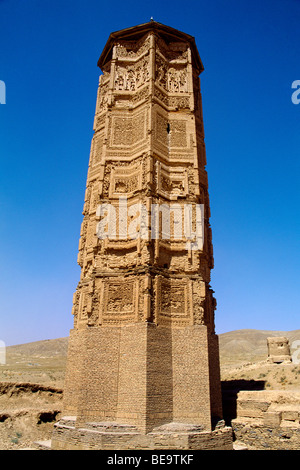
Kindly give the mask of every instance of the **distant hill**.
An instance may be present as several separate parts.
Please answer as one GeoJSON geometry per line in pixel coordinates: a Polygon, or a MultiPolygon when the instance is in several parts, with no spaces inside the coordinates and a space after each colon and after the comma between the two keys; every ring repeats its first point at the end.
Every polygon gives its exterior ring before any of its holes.
{"type": "Polygon", "coordinates": [[[244,329],[242,330],[236,330],[219,335],[220,354],[221,364],[226,365],[230,365],[249,362],[255,362],[265,360],[267,357],[268,352],[267,347],[267,337],[283,336],[288,338],[291,346],[294,340],[300,340],[300,330],[286,331],[259,330],[249,329],[244,329]]]}
{"type": "Polygon", "coordinates": [[[17,356],[44,357],[67,356],[68,338],[59,338],[57,339],[44,340],[22,344],[11,346],[6,347],[7,354],[17,356]]]}
{"type": "MultiPolygon", "coordinates": [[[[263,360],[267,358],[267,338],[273,336],[284,336],[288,338],[291,346],[294,340],[300,340],[300,330],[286,331],[272,331],[249,329],[242,329],[220,334],[219,337],[221,364],[225,364],[232,365],[236,363],[254,362],[263,360]]],[[[7,354],[22,357],[42,357],[47,358],[61,356],[67,356],[68,338],[60,338],[56,339],[44,340],[7,347],[7,354]]]]}

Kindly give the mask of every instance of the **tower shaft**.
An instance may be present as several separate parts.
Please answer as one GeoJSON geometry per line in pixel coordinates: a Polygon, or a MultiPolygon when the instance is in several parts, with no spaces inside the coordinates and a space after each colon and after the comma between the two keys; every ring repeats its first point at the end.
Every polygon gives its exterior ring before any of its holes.
{"type": "Polygon", "coordinates": [[[222,417],[218,341],[214,328],[215,301],[210,284],[210,273],[213,263],[209,200],[199,75],[204,69],[192,36],[152,21],[143,25],[112,33],[97,63],[102,71],[99,82],[78,256],[82,274],[74,298],[74,327],[70,334],[64,398],[65,415],[76,416],[76,427],[88,422],[112,422],[136,427],[141,434],[147,434],[157,427],[173,422],[198,426],[210,432],[222,417]]]}

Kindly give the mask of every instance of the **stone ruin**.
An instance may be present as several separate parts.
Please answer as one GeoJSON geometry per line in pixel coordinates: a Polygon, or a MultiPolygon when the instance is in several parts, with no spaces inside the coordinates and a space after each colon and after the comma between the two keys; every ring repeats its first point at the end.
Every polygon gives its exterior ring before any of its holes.
{"type": "Polygon", "coordinates": [[[288,338],[284,337],[269,337],[267,339],[268,353],[268,357],[267,361],[271,363],[287,363],[291,362],[291,358],[290,347],[288,338]]]}

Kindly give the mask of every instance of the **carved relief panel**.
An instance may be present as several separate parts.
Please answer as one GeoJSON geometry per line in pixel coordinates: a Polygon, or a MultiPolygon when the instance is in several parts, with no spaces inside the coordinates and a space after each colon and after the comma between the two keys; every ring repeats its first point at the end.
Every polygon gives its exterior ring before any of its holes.
{"type": "Polygon", "coordinates": [[[111,171],[110,175],[109,192],[109,198],[118,198],[125,195],[128,197],[132,196],[135,192],[142,189],[142,168],[141,161],[135,164],[126,166],[114,166],[111,171]]]}
{"type": "Polygon", "coordinates": [[[123,322],[138,321],[138,292],[139,286],[138,279],[122,278],[109,279],[102,280],[102,289],[100,305],[100,324],[119,324],[123,322]]]}
{"type": "Polygon", "coordinates": [[[92,310],[92,305],[94,290],[94,282],[90,281],[88,284],[82,285],[74,295],[75,303],[73,307],[77,316],[77,326],[84,325],[88,322],[89,317],[91,316],[92,310]]]}
{"type": "Polygon", "coordinates": [[[170,200],[179,198],[178,196],[182,197],[186,197],[189,191],[188,182],[188,173],[187,168],[181,167],[170,167],[158,161],[156,165],[157,177],[157,190],[159,194],[166,198],[170,200]]]}
{"type": "Polygon", "coordinates": [[[169,93],[188,93],[188,88],[187,73],[186,64],[172,64],[168,61],[163,58],[160,54],[157,54],[156,59],[156,72],[155,76],[156,80],[156,84],[163,88],[163,89],[169,93]]]}
{"type": "Polygon", "coordinates": [[[103,157],[103,153],[104,135],[104,130],[102,130],[95,134],[93,139],[91,155],[90,164],[93,167],[100,163],[103,157]]]}
{"type": "Polygon", "coordinates": [[[146,35],[138,41],[129,41],[123,40],[119,41],[116,45],[116,56],[119,58],[131,59],[135,59],[139,57],[144,54],[149,52],[150,44],[150,35],[146,35]]]}
{"type": "Polygon", "coordinates": [[[150,65],[149,54],[138,61],[127,64],[123,62],[118,62],[115,72],[115,77],[114,88],[116,91],[120,91],[135,92],[149,81],[150,76],[149,67],[150,65]]]}
{"type": "Polygon", "coordinates": [[[161,276],[157,276],[156,281],[156,322],[163,325],[182,326],[186,326],[193,323],[191,299],[191,287],[189,279],[177,279],[165,278],[161,276]]]}
{"type": "Polygon", "coordinates": [[[115,199],[124,196],[130,197],[137,191],[139,191],[145,187],[146,169],[145,156],[140,156],[132,161],[112,160],[107,160],[104,168],[103,187],[103,196],[115,199]]]}
{"type": "Polygon", "coordinates": [[[103,74],[105,75],[101,75],[99,81],[98,93],[97,100],[96,115],[106,110],[106,108],[108,101],[109,84],[110,78],[110,74],[106,73],[103,74]]]}

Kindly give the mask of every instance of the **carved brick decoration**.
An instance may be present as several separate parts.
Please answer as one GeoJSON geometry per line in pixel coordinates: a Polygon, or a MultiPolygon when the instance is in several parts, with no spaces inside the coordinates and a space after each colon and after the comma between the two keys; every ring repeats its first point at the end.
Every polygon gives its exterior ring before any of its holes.
{"type": "Polygon", "coordinates": [[[74,328],[70,331],[68,360],[64,396],[64,411],[68,418],[57,425],[53,440],[55,448],[139,448],[142,444],[149,448],[178,445],[182,448],[231,448],[230,439],[223,438],[218,342],[214,329],[214,312],[216,304],[210,284],[210,272],[213,267],[212,241],[209,220],[210,214],[199,75],[204,70],[193,36],[152,21],[111,34],[98,62],[102,72],[99,83],[79,246],[78,262],[81,268],[80,280],[73,298],[74,328]],[[123,437],[116,440],[113,436],[116,431],[123,437]],[[193,443],[187,443],[190,435],[193,443]]]}
{"type": "Polygon", "coordinates": [[[134,279],[129,280],[125,279],[111,280],[112,279],[103,281],[103,294],[100,311],[100,322],[105,324],[110,323],[118,323],[126,321],[129,322],[133,322],[138,320],[138,280],[134,279]]]}
{"type": "Polygon", "coordinates": [[[192,305],[191,284],[189,280],[185,279],[184,280],[178,279],[169,279],[158,276],[156,294],[157,292],[157,300],[156,304],[157,306],[156,321],[158,324],[180,326],[184,326],[192,324],[192,313],[191,309],[192,305]]]}

